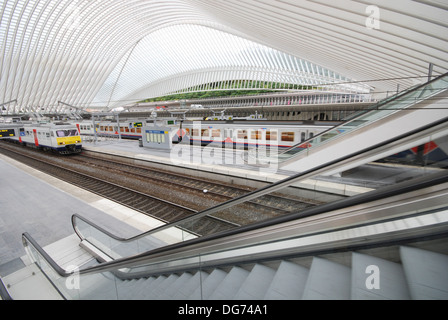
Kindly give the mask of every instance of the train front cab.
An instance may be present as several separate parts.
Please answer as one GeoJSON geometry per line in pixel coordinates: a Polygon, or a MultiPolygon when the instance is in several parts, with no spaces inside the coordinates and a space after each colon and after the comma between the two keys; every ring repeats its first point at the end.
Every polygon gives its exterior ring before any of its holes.
{"type": "Polygon", "coordinates": [[[51,131],[51,135],[55,137],[56,141],[56,147],[56,151],[61,154],[67,154],[80,153],[82,150],[82,141],[78,130],[74,129],[57,129],[51,131]]]}

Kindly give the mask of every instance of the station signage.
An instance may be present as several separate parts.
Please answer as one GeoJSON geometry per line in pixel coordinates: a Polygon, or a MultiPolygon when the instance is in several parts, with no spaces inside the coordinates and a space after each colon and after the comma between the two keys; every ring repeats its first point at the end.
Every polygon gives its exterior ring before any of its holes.
{"type": "Polygon", "coordinates": [[[0,129],[0,136],[1,138],[8,137],[13,137],[15,136],[15,132],[14,129],[0,129]]]}
{"type": "Polygon", "coordinates": [[[130,123],[129,126],[131,128],[139,128],[143,127],[143,123],[141,122],[132,122],[134,123],[130,123]]]}

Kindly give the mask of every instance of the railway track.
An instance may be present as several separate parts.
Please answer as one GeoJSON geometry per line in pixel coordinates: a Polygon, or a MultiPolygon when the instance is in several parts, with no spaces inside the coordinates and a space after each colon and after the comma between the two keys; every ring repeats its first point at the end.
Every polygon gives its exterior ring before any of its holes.
{"type": "MultiPolygon", "coordinates": [[[[87,186],[88,178],[80,178],[81,182],[76,182],[72,184],[82,184],[84,188],[166,222],[171,222],[179,219],[188,214],[200,211],[255,190],[247,187],[227,184],[220,182],[207,180],[200,178],[139,165],[120,162],[119,158],[111,160],[100,159],[90,155],[80,154],[73,156],[57,156],[7,143],[1,143],[6,147],[28,154],[56,167],[68,168],[82,177],[95,178],[116,186],[115,191],[109,190],[96,190],[100,187],[87,186]],[[148,198],[159,199],[159,205],[149,201],[135,200],[136,196],[129,194],[131,191],[145,195],[148,198]],[[172,210],[165,210],[161,204],[164,201],[172,204],[172,210]],[[121,191],[118,187],[124,188],[121,191]]],[[[299,197],[272,194],[264,196],[215,214],[213,218],[221,221],[225,228],[249,224],[304,209],[319,204],[299,197]]],[[[206,221],[201,221],[194,226],[195,231],[202,224],[209,226],[210,231],[199,233],[203,235],[221,229],[206,221]]]]}
{"type": "MultiPolygon", "coordinates": [[[[226,201],[245,194],[254,190],[253,188],[227,184],[186,175],[138,165],[118,162],[119,161],[100,159],[87,155],[83,154],[73,159],[81,162],[85,165],[106,167],[110,170],[119,170],[120,172],[141,177],[162,184],[166,184],[168,180],[170,184],[184,190],[186,187],[190,191],[200,194],[206,193],[208,197],[213,197],[220,201],[226,201]]],[[[252,206],[257,209],[264,208],[267,210],[276,211],[283,213],[300,210],[320,204],[320,202],[304,199],[305,198],[271,194],[248,202],[252,206]]]]}
{"type": "MultiPolygon", "coordinates": [[[[46,157],[42,157],[41,153],[34,154],[33,150],[20,150],[0,142],[0,153],[45,173],[111,200],[162,221],[166,223],[173,222],[196,213],[196,210],[156,197],[92,176],[49,161],[46,157]]],[[[202,217],[198,222],[194,224],[194,230],[187,231],[200,235],[206,235],[233,228],[239,225],[211,216],[202,217]]]]}

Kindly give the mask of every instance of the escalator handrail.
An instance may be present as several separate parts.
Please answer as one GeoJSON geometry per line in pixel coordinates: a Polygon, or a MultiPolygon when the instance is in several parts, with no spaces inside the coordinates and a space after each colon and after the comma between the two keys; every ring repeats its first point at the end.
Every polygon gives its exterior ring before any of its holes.
{"type": "Polygon", "coordinates": [[[63,277],[67,277],[74,273],[73,272],[69,272],[67,271],[54,261],[54,260],[37,242],[28,232],[24,232],[22,235],[22,242],[24,247],[26,251],[29,249],[28,245],[31,244],[37,251],[46,262],[51,266],[53,270],[63,277]]]}
{"type": "Polygon", "coordinates": [[[403,91],[398,93],[391,97],[386,98],[361,111],[347,119],[342,121],[343,122],[333,127],[323,131],[316,135],[312,137],[298,143],[278,153],[279,154],[284,154],[291,150],[296,148],[301,145],[306,145],[318,137],[323,135],[331,131],[336,130],[341,127],[345,126],[349,123],[358,119],[368,113],[374,111],[378,111],[381,106],[397,100],[405,95],[419,90],[444,77],[448,76],[448,72],[425,83],[420,85],[415,86],[403,91]]]}
{"type": "MultiPolygon", "coordinates": [[[[350,155],[345,156],[304,172],[285,179],[242,196],[235,198],[211,208],[202,211],[190,217],[179,220],[175,222],[158,227],[138,235],[138,237],[142,237],[174,227],[186,222],[197,219],[201,217],[227,208],[265,194],[270,193],[293,183],[300,179],[305,179],[312,175],[326,171],[328,166],[333,166],[341,162],[360,155],[408,136],[407,134],[390,139],[389,141],[383,142],[375,146],[367,148],[350,155]]],[[[265,226],[268,224],[278,223],[284,219],[295,219],[309,215],[320,213],[320,210],[328,210],[336,208],[336,203],[339,208],[346,206],[352,206],[357,201],[358,204],[368,200],[372,202],[372,197],[379,194],[382,196],[390,196],[391,192],[400,193],[409,191],[409,187],[405,188],[400,184],[396,184],[379,190],[375,190],[369,193],[351,197],[332,203],[304,210],[294,215],[287,215],[288,217],[281,217],[252,225],[247,227],[239,227],[232,230],[220,233],[218,236],[223,236],[251,228],[265,226]],[[381,193],[382,190],[388,194],[381,193]]],[[[433,124],[414,130],[411,135],[426,129],[443,124],[448,122],[448,116],[433,124]]],[[[121,267],[121,263],[127,258],[121,258],[114,261],[103,263],[112,268],[115,263],[121,267]]],[[[186,241],[181,243],[167,246],[157,249],[152,250],[151,252],[157,252],[165,250],[169,247],[185,245],[186,241]]],[[[187,242],[198,241],[201,239],[211,239],[213,235],[190,240],[187,242]]],[[[415,179],[409,182],[412,188],[420,187],[422,186],[416,185],[415,179]]],[[[443,182],[447,178],[447,174],[442,174],[438,173],[443,182]]],[[[81,273],[93,270],[98,267],[91,267],[81,271],[81,273]]],[[[133,258],[149,254],[147,252],[133,256],[133,258]]],[[[430,183],[435,183],[433,178],[430,183]]],[[[88,220],[83,218],[84,222],[88,220]]]]}
{"type": "MultiPolygon", "coordinates": [[[[82,241],[84,238],[81,233],[76,226],[75,220],[79,219],[83,221],[113,239],[122,242],[130,242],[147,236],[153,233],[162,231],[162,230],[173,227],[181,223],[185,223],[184,219],[170,223],[164,225],[150,230],[134,236],[126,238],[119,237],[98,225],[90,220],[85,218],[80,215],[75,213],[73,214],[71,219],[73,228],[75,232],[82,241]]],[[[407,91],[401,93],[396,95],[397,96],[388,102],[392,101],[396,99],[400,96],[412,91],[417,90],[424,87],[433,82],[436,81],[445,76],[448,76],[448,73],[446,73],[432,80],[407,91]]],[[[205,210],[197,213],[185,219],[197,219],[199,214],[201,218],[203,212],[210,209],[205,210]]],[[[252,192],[247,194],[228,201],[223,203],[226,204],[239,199],[243,197],[250,196],[253,192],[252,192]]],[[[287,179],[296,179],[299,174],[281,181],[280,182],[289,180],[287,179]]],[[[328,130],[332,130],[345,124],[341,124],[334,127],[328,130]]],[[[301,144],[305,143],[313,139],[318,136],[312,138],[300,143],[301,144]]],[[[276,184],[272,184],[264,188],[269,188],[274,186],[276,184]]],[[[253,191],[256,192],[261,191],[264,189],[263,188],[253,191]]],[[[386,141],[385,143],[393,142],[393,138],[391,141],[386,141]]],[[[397,140],[401,139],[401,136],[395,139],[397,140]]],[[[326,130],[320,134],[323,134],[328,131],[326,130]]],[[[412,132],[407,134],[410,135],[416,132],[412,132]]],[[[327,166],[325,163],[322,167],[327,166]]],[[[373,146],[372,149],[378,146],[373,146]]],[[[338,159],[334,161],[340,161],[338,159]]],[[[293,147],[289,148],[292,149],[293,147]]]]}
{"type": "MultiPolygon", "coordinates": [[[[297,212],[278,217],[268,220],[237,228],[217,234],[201,237],[155,249],[147,252],[102,263],[96,266],[88,267],[84,269],[78,270],[78,274],[92,274],[106,272],[128,267],[132,263],[147,261],[153,257],[160,257],[160,255],[171,255],[172,252],[179,252],[179,250],[185,250],[191,246],[222,238],[271,226],[335,210],[337,210],[384,199],[388,197],[399,195],[445,183],[448,183],[448,170],[442,174],[436,173],[429,176],[424,176],[411,181],[407,181],[369,192],[365,194],[361,194],[319,206],[310,208],[297,212]]],[[[58,265],[32,237],[27,233],[23,233],[22,237],[32,245],[53,269],[56,272],[62,277],[68,277],[75,272],[68,272],[58,265]]]]}
{"type": "MultiPolygon", "coordinates": [[[[448,122],[448,117],[436,121],[438,122],[413,130],[412,132],[389,139],[389,140],[346,156],[334,160],[303,172],[298,173],[282,180],[235,198],[196,213],[190,216],[152,229],[130,238],[120,238],[101,227],[97,225],[93,222],[77,214],[72,215],[72,224],[75,223],[74,219],[79,218],[88,224],[109,236],[113,239],[126,242],[142,238],[147,236],[200,218],[228,208],[243,202],[248,201],[263,195],[273,192],[298,181],[299,180],[303,180],[320,173],[326,171],[328,166],[333,166],[339,163],[371,151],[382,146],[389,144],[432,127],[448,122]]],[[[75,225],[72,226],[82,241],[84,238],[75,225]]]]}

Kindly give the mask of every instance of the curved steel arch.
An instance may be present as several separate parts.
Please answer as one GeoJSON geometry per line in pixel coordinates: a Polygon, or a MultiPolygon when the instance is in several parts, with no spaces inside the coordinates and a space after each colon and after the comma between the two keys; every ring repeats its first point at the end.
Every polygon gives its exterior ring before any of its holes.
{"type": "MultiPolygon", "coordinates": [[[[337,82],[349,82],[353,79],[376,80],[368,83],[379,93],[405,88],[424,80],[430,63],[435,74],[445,73],[448,68],[447,5],[426,1],[395,0],[357,1],[352,0],[280,1],[252,0],[174,0],[167,2],[151,0],[0,0],[0,54],[0,103],[15,100],[14,111],[35,111],[42,107],[48,110],[57,109],[59,101],[84,108],[97,104],[112,108],[122,103],[184,90],[208,89],[211,82],[235,81],[243,85],[250,80],[257,81],[318,85],[329,84],[334,89],[337,82]],[[193,57],[187,61],[177,47],[158,43],[161,54],[143,55],[139,51],[149,39],[172,37],[174,28],[193,44],[205,38],[211,45],[217,36],[228,46],[210,54],[189,49],[193,57]],[[136,72],[135,80],[128,76],[139,62],[146,75],[136,72]],[[236,54],[232,47],[239,47],[242,54],[236,54]]],[[[338,88],[360,91],[369,90],[368,86],[355,83],[338,88]]]]}

